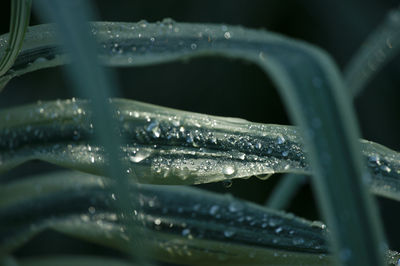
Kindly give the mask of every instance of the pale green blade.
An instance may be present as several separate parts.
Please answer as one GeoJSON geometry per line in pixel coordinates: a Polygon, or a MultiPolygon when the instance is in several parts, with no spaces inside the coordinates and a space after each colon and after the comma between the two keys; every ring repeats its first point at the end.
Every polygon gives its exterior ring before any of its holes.
{"type": "MultiPolygon", "coordinates": [[[[32,0],[12,0],[11,4],[10,32],[8,41],[3,40],[0,44],[0,48],[5,48],[0,50],[0,76],[4,75],[13,65],[17,57],[23,43],[25,34],[29,24],[32,0]]],[[[2,88],[0,85],[0,92],[2,88]]]]}
{"type": "Polygon", "coordinates": [[[135,266],[140,264],[137,264],[119,259],[110,258],[106,257],[86,256],[68,255],[70,256],[62,255],[56,256],[44,256],[27,258],[21,259],[17,261],[17,265],[24,266],[72,266],[70,265],[77,266],[135,266]]]}
{"type": "Polygon", "coordinates": [[[345,79],[348,87],[353,95],[355,96],[360,93],[369,81],[388,63],[397,56],[400,50],[400,8],[397,8],[390,11],[384,19],[382,23],[371,33],[354,55],[345,69],[345,79]]]}
{"type": "Polygon", "coordinates": [[[301,186],[305,184],[308,178],[308,176],[300,174],[289,173],[284,175],[278,183],[273,190],[265,203],[266,206],[272,209],[279,209],[283,210],[287,208],[290,202],[295,195],[301,187],[301,186]]]}
{"type": "MultiPolygon", "coordinates": [[[[248,202],[190,187],[142,185],[139,187],[140,211],[131,210],[145,227],[144,235],[134,235],[134,237],[143,238],[144,244],[153,250],[153,254],[157,260],[181,264],[198,265],[210,264],[215,265],[230,265],[289,264],[300,261],[304,264],[318,264],[330,262],[326,240],[326,226],[319,222],[310,222],[285,213],[266,209],[248,202]]],[[[61,172],[32,177],[0,186],[0,194],[5,196],[0,201],[0,219],[2,223],[0,230],[0,250],[10,252],[24,244],[35,235],[44,230],[50,229],[127,252],[136,242],[125,233],[126,227],[119,217],[113,203],[115,196],[108,188],[112,181],[107,178],[76,172],[61,172]]]]}
{"type": "MultiPolygon", "coordinates": [[[[88,21],[95,19],[93,3],[90,1],[70,0],[66,1],[62,0],[37,0],[35,12],[42,20],[46,21],[50,20],[56,22],[57,31],[57,38],[63,45],[61,46],[67,50],[72,61],[65,69],[74,91],[74,95],[88,99],[90,99],[89,108],[93,113],[90,121],[96,129],[93,135],[92,142],[101,145],[104,150],[108,155],[108,164],[104,166],[103,170],[110,176],[116,179],[115,186],[111,189],[117,196],[118,200],[114,202],[116,208],[120,209],[121,213],[120,217],[126,219],[126,224],[134,222],[133,215],[128,209],[134,205],[138,209],[137,199],[129,198],[127,189],[128,185],[128,178],[119,159],[122,155],[119,147],[124,144],[124,140],[120,138],[115,130],[117,123],[112,117],[114,111],[111,106],[107,104],[109,96],[118,93],[118,85],[113,75],[112,71],[108,71],[99,65],[97,55],[98,45],[93,37],[90,33],[90,29],[88,21]]],[[[135,238],[136,244],[136,248],[131,250],[130,255],[138,260],[142,266],[152,266],[152,264],[145,260],[139,259],[151,251],[143,249],[140,238],[135,238]]],[[[127,235],[135,235],[137,231],[141,231],[141,226],[132,224],[127,227],[127,235]]],[[[132,180],[134,176],[132,172],[130,176],[132,180]]]]}
{"type": "MultiPolygon", "coordinates": [[[[312,222],[281,212],[267,209],[248,202],[190,187],[142,185],[139,189],[139,196],[142,210],[136,215],[146,228],[143,232],[144,244],[153,250],[157,260],[188,265],[277,265],[299,264],[308,265],[331,265],[332,263],[325,240],[329,232],[321,222],[312,222]]],[[[9,252],[18,248],[40,232],[50,229],[126,252],[130,251],[129,245],[136,243],[125,233],[126,227],[119,218],[112,203],[116,196],[107,189],[112,181],[107,178],[76,172],[65,171],[30,177],[19,181],[12,182],[0,187],[0,194],[5,196],[0,201],[0,217],[3,223],[0,233],[0,250],[9,252]]],[[[400,257],[398,253],[391,251],[387,255],[387,261],[394,265],[400,257]]]]}
{"type": "MultiPolygon", "coordinates": [[[[124,148],[124,164],[128,173],[134,171],[141,183],[164,184],[199,184],[255,176],[262,178],[268,174],[285,172],[311,174],[302,138],[295,127],[289,126],[257,124],[240,119],[217,117],[176,110],[129,100],[115,99],[110,103],[117,111],[114,118],[118,123],[120,135],[129,140],[124,148]]],[[[104,168],[108,161],[99,146],[92,143],[93,127],[90,122],[91,112],[86,101],[75,99],[71,100],[48,102],[18,107],[0,111],[0,172],[4,172],[29,160],[38,159],[86,172],[105,175],[104,168]]],[[[361,141],[365,163],[373,174],[369,183],[371,192],[400,201],[400,154],[373,142],[361,141]]]]}

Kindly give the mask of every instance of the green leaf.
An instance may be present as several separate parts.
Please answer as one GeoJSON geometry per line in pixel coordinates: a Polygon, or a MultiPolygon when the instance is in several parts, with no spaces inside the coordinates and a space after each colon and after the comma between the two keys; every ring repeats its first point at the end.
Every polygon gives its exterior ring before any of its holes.
{"type": "MultiPolygon", "coordinates": [[[[192,265],[244,265],[287,264],[321,265],[333,263],[325,240],[329,232],[321,222],[311,222],[280,211],[270,210],[248,202],[190,187],[142,185],[139,187],[140,211],[135,216],[145,226],[144,235],[134,235],[138,238],[142,237],[146,246],[154,251],[153,255],[160,261],[192,265]]],[[[119,217],[112,203],[116,197],[108,188],[112,179],[75,172],[65,171],[30,177],[0,187],[0,194],[6,196],[1,198],[0,219],[3,225],[0,229],[0,251],[9,252],[16,249],[44,230],[55,230],[82,239],[126,252],[130,252],[131,245],[136,243],[126,233],[126,224],[119,217]]],[[[387,255],[388,262],[395,264],[400,257],[398,253],[391,251],[387,255]]]]}
{"type": "MultiPolygon", "coordinates": [[[[32,0],[12,0],[11,3],[10,33],[7,41],[4,40],[0,41],[0,47],[6,47],[2,52],[0,49],[0,76],[3,76],[13,65],[17,57],[23,43],[25,34],[29,24],[31,7],[32,0]]],[[[0,92],[2,88],[0,85],[0,92]]]]}
{"type": "Polygon", "coordinates": [[[345,69],[345,79],[348,87],[353,95],[359,94],[368,82],[388,63],[397,55],[400,50],[400,9],[398,8],[390,11],[387,15],[382,23],[369,35],[360,48],[354,55],[345,69]]]}
{"type": "MultiPolygon", "coordinates": [[[[99,53],[99,59],[110,65],[140,65],[153,64],[207,55],[212,55],[243,59],[259,65],[277,86],[290,116],[304,134],[304,139],[313,172],[312,176],[319,205],[333,233],[332,237],[335,253],[344,265],[383,265],[380,254],[381,248],[384,244],[380,222],[375,206],[364,189],[362,179],[367,173],[363,171],[359,143],[355,140],[359,137],[357,122],[340,72],[330,57],[320,49],[299,41],[295,41],[273,33],[246,29],[231,26],[176,23],[165,19],[162,23],[151,24],[146,22],[132,23],[93,23],[91,29],[102,49],[99,53]]],[[[27,55],[32,55],[32,50],[36,50],[36,55],[27,60],[22,60],[18,72],[5,77],[2,84],[15,75],[46,67],[50,64],[64,63],[64,53],[58,49],[58,44],[54,42],[54,28],[47,26],[39,26],[34,29],[37,34],[33,39],[38,42],[27,45],[27,55]],[[27,63],[41,57],[45,59],[28,67],[27,63]]]]}
{"type": "Polygon", "coordinates": [[[131,262],[123,261],[123,260],[105,257],[85,256],[81,256],[71,255],[67,256],[63,255],[57,256],[51,256],[27,258],[18,260],[18,265],[23,266],[55,266],[53,265],[62,266],[72,266],[70,265],[79,266],[133,266],[138,265],[131,262]]]}
{"type": "MultiPolygon", "coordinates": [[[[48,20],[55,21],[58,32],[57,39],[61,41],[65,49],[69,52],[72,62],[66,69],[67,74],[75,90],[75,95],[86,98],[91,100],[89,104],[93,114],[90,121],[97,130],[93,133],[93,141],[101,145],[108,155],[108,165],[103,169],[108,175],[112,176],[118,181],[114,183],[113,190],[119,200],[115,202],[115,207],[121,209],[121,217],[126,219],[126,223],[133,222],[132,215],[128,208],[137,203],[137,199],[128,200],[128,179],[119,159],[121,156],[119,147],[124,143],[113,129],[117,127],[117,122],[112,119],[112,113],[113,111],[107,103],[109,97],[114,94],[118,94],[118,86],[110,71],[107,71],[98,64],[97,52],[97,43],[91,35],[88,21],[93,21],[95,18],[91,1],[87,1],[71,0],[67,1],[59,0],[45,1],[37,0],[36,13],[44,20],[48,20]]],[[[135,238],[136,244],[136,248],[131,250],[130,255],[138,260],[142,266],[152,266],[145,260],[139,259],[150,251],[144,249],[140,238],[135,238]]],[[[141,230],[141,226],[132,224],[128,227],[127,235],[134,235],[141,230]]],[[[130,177],[134,179],[133,172],[130,177]]]]}
{"type": "Polygon", "coordinates": [[[299,190],[302,185],[306,183],[308,176],[304,175],[300,175],[292,173],[290,173],[283,176],[272,192],[267,201],[266,206],[273,209],[283,209],[287,208],[295,194],[299,190]]]}
{"type": "MultiPolygon", "coordinates": [[[[127,144],[123,147],[123,159],[126,173],[134,172],[141,183],[164,184],[199,184],[255,176],[265,179],[269,174],[285,172],[307,174],[311,173],[302,138],[295,127],[252,123],[241,119],[217,117],[176,110],[124,99],[113,99],[111,103],[111,109],[115,109],[114,120],[118,122],[119,135],[127,140],[127,144]]],[[[73,99],[71,100],[47,102],[8,109],[0,112],[0,172],[4,172],[29,160],[37,159],[95,174],[106,175],[105,167],[108,163],[108,156],[104,156],[103,148],[90,141],[95,130],[90,122],[92,114],[87,101],[73,99]]],[[[400,201],[400,154],[373,142],[361,141],[364,159],[373,176],[369,182],[371,192],[400,201]]]]}
{"type": "MultiPolygon", "coordinates": [[[[162,261],[198,265],[204,263],[215,265],[258,265],[262,263],[293,263],[298,260],[305,264],[318,264],[330,261],[325,240],[326,234],[326,226],[318,222],[310,222],[285,213],[266,209],[251,203],[235,199],[230,196],[220,195],[191,187],[142,185],[139,187],[140,211],[132,207],[131,211],[136,213],[136,218],[145,226],[144,235],[134,235],[135,238],[143,238],[143,244],[152,249],[156,259],[162,261]]],[[[28,178],[0,187],[1,200],[0,217],[2,224],[0,231],[0,251],[11,252],[42,231],[50,229],[127,252],[136,242],[125,232],[126,226],[113,206],[116,197],[108,188],[112,179],[75,172],[61,172],[28,178]]]]}

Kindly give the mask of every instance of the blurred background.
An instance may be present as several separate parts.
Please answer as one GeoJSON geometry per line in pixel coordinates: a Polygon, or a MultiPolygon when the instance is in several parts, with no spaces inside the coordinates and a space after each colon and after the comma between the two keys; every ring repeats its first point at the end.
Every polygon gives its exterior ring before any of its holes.
{"type": "MultiPolygon", "coordinates": [[[[195,1],[173,0],[160,1],[152,0],[98,0],[92,2],[96,6],[99,20],[136,22],[142,19],[153,22],[169,17],[179,22],[218,23],[265,29],[309,42],[326,50],[342,69],[361,45],[369,33],[382,21],[389,10],[398,6],[398,0],[375,0],[331,1],[309,0],[305,1],[255,0],[219,0],[195,1]]],[[[122,97],[179,109],[215,115],[237,117],[256,122],[280,124],[291,124],[277,92],[270,80],[257,66],[240,61],[211,57],[154,66],[115,69],[119,82],[119,94],[114,96],[122,97]]],[[[400,77],[399,73],[400,59],[396,59],[385,67],[354,102],[363,138],[377,142],[399,152],[400,119],[400,108],[398,104],[400,97],[400,77]]],[[[38,101],[70,98],[74,96],[61,67],[42,70],[12,80],[0,95],[0,108],[4,108],[38,101]]],[[[90,251],[105,254],[114,252],[51,233],[39,235],[35,240],[19,251],[20,256],[24,255],[53,252],[58,254],[73,246],[79,252],[90,251]],[[60,245],[52,245],[44,248],[37,244],[48,240],[59,241],[60,245]]],[[[201,186],[206,189],[232,194],[238,197],[263,204],[281,175],[275,175],[265,182],[254,178],[235,182],[228,188],[220,183],[201,186]]],[[[394,202],[379,198],[378,200],[391,249],[400,250],[400,206],[394,202]]],[[[320,219],[310,185],[304,185],[287,210],[307,219],[320,219]]],[[[10,176],[37,173],[58,168],[41,162],[33,162],[10,172],[10,176]]],[[[10,7],[10,1],[2,1],[0,34],[8,32],[10,7]]],[[[39,24],[37,17],[33,14],[31,18],[31,25],[39,24]]]]}

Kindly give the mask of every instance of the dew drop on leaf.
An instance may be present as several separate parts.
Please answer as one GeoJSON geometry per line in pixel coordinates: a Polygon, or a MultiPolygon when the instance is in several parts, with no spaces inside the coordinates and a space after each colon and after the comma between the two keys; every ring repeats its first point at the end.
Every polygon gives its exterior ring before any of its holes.
{"type": "Polygon", "coordinates": [[[285,142],[285,138],[281,135],[280,134],[277,138],[277,144],[279,144],[279,145],[284,143],[285,142]]]}
{"type": "Polygon", "coordinates": [[[222,181],[222,185],[226,188],[230,188],[231,187],[233,183],[231,179],[227,179],[222,181]]]}
{"type": "Polygon", "coordinates": [[[231,229],[228,229],[224,231],[224,236],[228,238],[229,238],[235,235],[236,232],[235,231],[231,229]]]}
{"type": "Polygon", "coordinates": [[[218,205],[214,205],[210,208],[209,213],[209,214],[214,216],[215,215],[216,215],[219,209],[219,206],[218,205]]]}
{"type": "Polygon", "coordinates": [[[138,163],[149,157],[151,155],[151,151],[150,150],[142,149],[138,149],[134,154],[134,155],[129,156],[130,161],[135,162],[133,163],[138,163]]]}
{"type": "Polygon", "coordinates": [[[237,212],[243,209],[244,208],[243,205],[238,202],[231,202],[228,207],[228,210],[231,212],[237,212]]]}
{"type": "Polygon", "coordinates": [[[181,233],[182,233],[182,237],[183,235],[184,237],[189,235],[190,233],[190,229],[186,228],[187,229],[183,229],[181,233]]]}
{"type": "Polygon", "coordinates": [[[235,173],[235,169],[234,166],[227,166],[223,168],[223,171],[224,175],[229,176],[233,175],[235,173]]]}

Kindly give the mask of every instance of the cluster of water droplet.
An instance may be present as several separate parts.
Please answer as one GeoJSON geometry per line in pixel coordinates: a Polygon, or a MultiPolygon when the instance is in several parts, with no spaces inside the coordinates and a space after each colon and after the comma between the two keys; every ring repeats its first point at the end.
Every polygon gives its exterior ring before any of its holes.
{"type": "Polygon", "coordinates": [[[181,191],[172,199],[170,194],[166,197],[161,193],[140,196],[139,201],[143,212],[150,215],[145,214],[141,217],[146,221],[145,225],[155,230],[160,231],[164,230],[179,235],[185,239],[190,240],[195,239],[208,239],[219,240],[228,239],[234,242],[245,243],[262,246],[267,246],[271,245],[291,248],[292,249],[315,249],[316,252],[326,252],[326,248],[323,231],[327,228],[321,222],[305,223],[290,214],[274,213],[270,213],[240,201],[235,200],[230,197],[217,196],[213,197],[202,197],[194,191],[184,191],[181,191]],[[179,198],[186,198],[189,194],[186,193],[190,193],[191,197],[182,202],[179,198]],[[177,201],[181,203],[177,205],[172,203],[177,201]],[[162,213],[162,216],[154,215],[156,213],[162,213]],[[310,235],[306,232],[310,231],[314,231],[310,235]],[[211,222],[214,226],[208,226],[211,222]],[[320,238],[316,237],[320,233],[320,238]]]}

